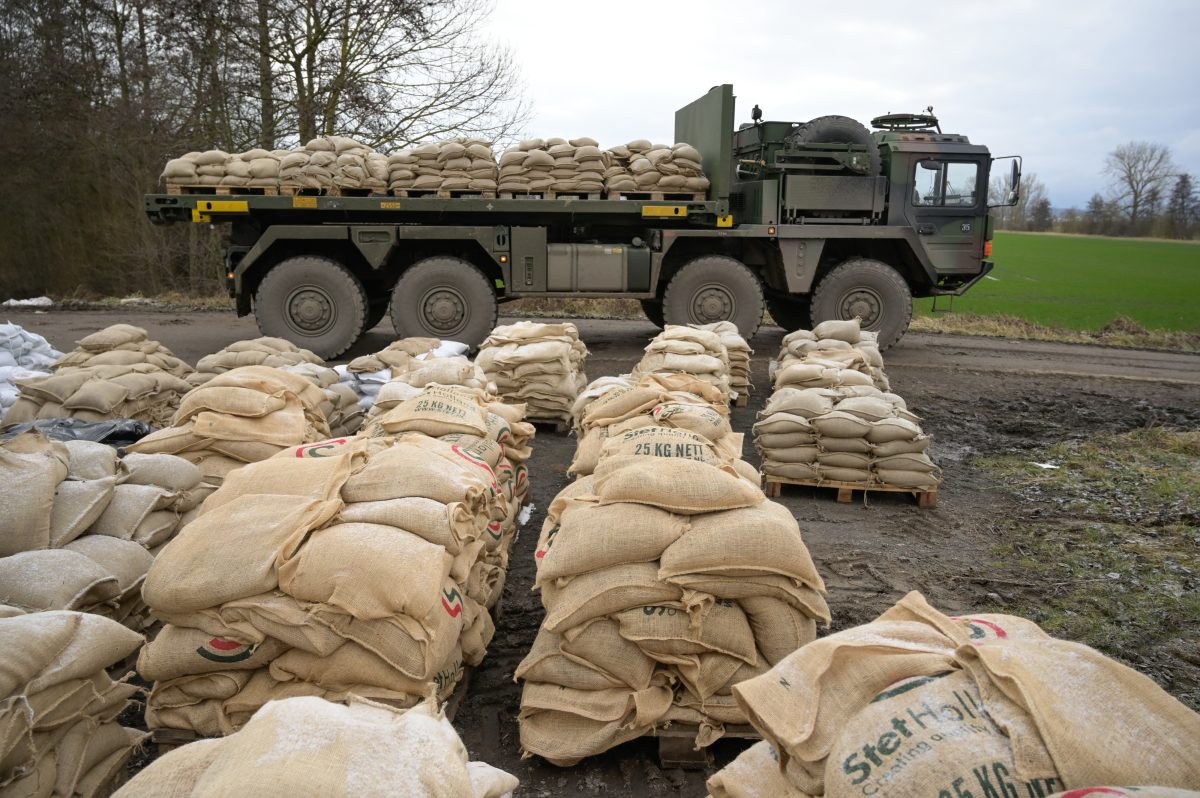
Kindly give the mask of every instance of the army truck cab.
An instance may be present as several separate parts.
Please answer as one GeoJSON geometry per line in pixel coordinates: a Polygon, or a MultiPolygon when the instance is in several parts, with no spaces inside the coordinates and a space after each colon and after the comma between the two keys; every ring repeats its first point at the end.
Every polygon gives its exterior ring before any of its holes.
{"type": "MultiPolygon", "coordinates": [[[[477,345],[494,326],[501,303],[525,297],[602,297],[639,299],[648,319],[660,325],[733,321],[747,338],[756,333],[767,307],[776,322],[790,331],[830,319],[860,318],[886,348],[900,340],[910,322],[913,297],[962,294],[992,269],[987,187],[995,162],[985,146],[971,144],[965,136],[942,133],[933,116],[892,114],[873,119],[875,133],[847,117],[825,116],[803,123],[763,121],[757,116],[736,129],[733,86],[721,84],[676,113],[674,137],[698,150],[711,184],[706,196],[610,192],[600,195],[396,196],[278,195],[148,194],[146,212],[156,224],[184,221],[230,225],[226,259],[228,286],[240,316],[254,311],[263,334],[284,337],[327,358],[337,357],[388,314],[398,335],[429,335],[477,345]]],[[[1020,160],[1012,160],[1008,204],[1016,201],[1020,160]]]]}

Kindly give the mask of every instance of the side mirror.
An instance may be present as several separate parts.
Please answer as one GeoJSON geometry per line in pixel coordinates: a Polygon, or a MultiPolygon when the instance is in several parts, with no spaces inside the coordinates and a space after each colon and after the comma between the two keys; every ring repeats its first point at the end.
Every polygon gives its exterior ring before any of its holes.
{"type": "Polygon", "coordinates": [[[930,160],[921,160],[918,165],[923,169],[931,171],[940,171],[941,165],[938,161],[930,160]]]}
{"type": "Polygon", "coordinates": [[[1006,156],[999,158],[993,158],[992,163],[994,168],[999,160],[1011,160],[1011,164],[1006,185],[995,188],[996,194],[1003,192],[1004,201],[992,203],[988,207],[1008,207],[1015,206],[1020,200],[1020,185],[1022,161],[1021,156],[1006,156]]]}

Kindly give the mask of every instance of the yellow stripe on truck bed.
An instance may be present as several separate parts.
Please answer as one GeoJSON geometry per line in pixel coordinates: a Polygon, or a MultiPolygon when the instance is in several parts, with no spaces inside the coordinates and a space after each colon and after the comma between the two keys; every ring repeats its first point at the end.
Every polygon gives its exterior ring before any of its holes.
{"type": "Polygon", "coordinates": [[[686,217],[688,213],[687,205],[655,205],[653,206],[643,206],[641,215],[644,217],[686,217]]]}
{"type": "Polygon", "coordinates": [[[210,213],[248,213],[248,202],[244,200],[211,201],[205,200],[196,202],[196,207],[192,209],[192,221],[197,222],[206,222],[211,221],[210,213]]]}

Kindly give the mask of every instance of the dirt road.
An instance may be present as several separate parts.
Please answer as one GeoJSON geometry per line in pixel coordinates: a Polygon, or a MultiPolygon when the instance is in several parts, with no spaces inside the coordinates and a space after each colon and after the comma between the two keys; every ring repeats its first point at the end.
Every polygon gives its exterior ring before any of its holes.
{"type": "MultiPolygon", "coordinates": [[[[830,492],[807,489],[789,490],[781,500],[793,512],[829,588],[834,630],[870,620],[910,589],[922,590],[934,605],[954,614],[978,607],[995,598],[993,547],[997,541],[996,520],[1020,510],[1012,493],[999,488],[971,459],[1110,432],[1120,432],[1155,424],[1200,429],[1200,356],[1192,355],[943,335],[910,335],[884,356],[893,390],[905,397],[935,441],[929,452],[944,470],[945,481],[937,510],[919,510],[908,496],[879,494],[852,504],[837,504],[830,492]]],[[[522,780],[521,796],[703,796],[706,773],[658,769],[653,741],[636,741],[569,769],[558,769],[537,759],[520,760],[516,721],[521,688],[512,682],[512,671],[530,647],[543,612],[532,591],[532,553],[545,508],[566,483],[565,471],[572,458],[575,439],[541,432],[530,465],[535,514],[516,545],[503,600],[503,616],[485,662],[476,673],[455,722],[473,756],[509,770],[522,780]]],[[[11,312],[8,317],[67,351],[77,339],[117,320],[140,325],[190,363],[233,341],[258,336],[254,322],[225,313],[137,312],[11,312]]],[[[655,328],[645,321],[582,320],[578,324],[591,353],[586,366],[590,378],[630,371],[655,328]]],[[[748,407],[733,411],[734,430],[748,432],[769,391],[767,364],[784,332],[769,326],[754,338],[753,380],[757,388],[748,407]]],[[[359,342],[351,356],[376,351],[392,340],[386,323],[359,342]]],[[[718,743],[718,767],[745,745],[718,743]]],[[[743,456],[757,463],[749,434],[743,456]]]]}

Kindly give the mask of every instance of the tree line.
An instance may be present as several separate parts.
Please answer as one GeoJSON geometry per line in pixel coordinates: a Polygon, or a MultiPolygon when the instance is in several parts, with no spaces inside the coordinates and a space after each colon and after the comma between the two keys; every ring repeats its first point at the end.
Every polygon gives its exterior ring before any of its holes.
{"type": "Polygon", "coordinates": [[[0,0],[0,107],[5,108],[5,124],[0,127],[0,155],[5,181],[0,219],[0,290],[4,296],[186,292],[210,292],[222,283],[220,231],[196,224],[187,231],[154,228],[144,216],[142,194],[156,192],[165,161],[189,151],[216,148],[229,152],[295,147],[318,135],[343,134],[386,151],[461,132],[503,141],[518,132],[528,115],[519,74],[510,52],[481,38],[481,24],[492,10],[488,0],[0,0]]]}
{"type": "MultiPolygon", "coordinates": [[[[1118,146],[1106,158],[1103,173],[1108,179],[1107,193],[1095,193],[1083,207],[1054,211],[1045,186],[1033,172],[1023,175],[1019,201],[1015,206],[992,208],[997,229],[1116,236],[1145,236],[1188,240],[1200,237],[1200,198],[1194,178],[1176,167],[1169,148],[1159,143],[1135,141],[1118,146]]],[[[989,188],[989,203],[1001,202],[1006,191],[1003,177],[997,177],[989,188]]]]}

